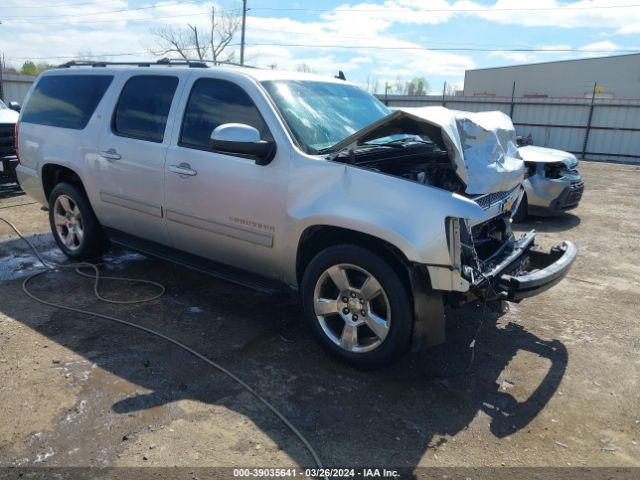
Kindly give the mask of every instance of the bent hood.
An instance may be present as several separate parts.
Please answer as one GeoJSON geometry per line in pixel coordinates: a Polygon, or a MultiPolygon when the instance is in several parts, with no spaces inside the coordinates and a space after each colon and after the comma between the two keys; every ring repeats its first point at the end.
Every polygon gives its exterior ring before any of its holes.
{"type": "Polygon", "coordinates": [[[398,110],[351,135],[331,148],[331,152],[339,152],[346,149],[355,149],[356,145],[387,136],[401,134],[426,135],[437,143],[445,145],[456,173],[465,186],[465,193],[470,194],[485,194],[511,190],[524,180],[524,163],[518,153],[515,130],[509,117],[501,112],[485,112],[477,113],[457,111],[439,107],[422,107],[398,110]]]}

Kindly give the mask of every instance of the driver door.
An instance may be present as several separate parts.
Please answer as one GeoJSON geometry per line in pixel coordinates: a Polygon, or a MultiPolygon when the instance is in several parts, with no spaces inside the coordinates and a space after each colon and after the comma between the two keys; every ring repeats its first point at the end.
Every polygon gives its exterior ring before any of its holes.
{"type": "Polygon", "coordinates": [[[282,151],[267,165],[256,165],[255,160],[249,157],[212,151],[210,138],[214,129],[221,124],[232,123],[247,124],[259,130],[262,139],[269,140],[273,138],[255,103],[244,89],[230,81],[206,77],[194,79],[184,109],[179,134],[168,150],[165,166],[165,197],[166,219],[169,237],[173,246],[180,250],[239,268],[269,276],[279,278],[281,268],[275,252],[285,213],[287,158],[282,151]]]}

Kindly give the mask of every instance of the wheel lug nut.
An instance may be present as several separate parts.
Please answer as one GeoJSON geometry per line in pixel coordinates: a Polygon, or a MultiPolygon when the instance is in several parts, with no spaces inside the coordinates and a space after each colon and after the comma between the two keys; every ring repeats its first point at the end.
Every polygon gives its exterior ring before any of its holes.
{"type": "Polygon", "coordinates": [[[350,312],[349,308],[344,308],[343,311],[344,314],[349,314],[350,312]]]}
{"type": "Polygon", "coordinates": [[[353,314],[352,316],[352,320],[355,321],[359,320],[358,319],[358,315],[357,314],[353,314]]]}
{"type": "Polygon", "coordinates": [[[366,301],[362,298],[359,299],[360,304],[364,304],[365,302],[366,301]]]}
{"type": "Polygon", "coordinates": [[[352,292],[351,295],[352,298],[355,298],[356,296],[355,292],[352,292]]]}
{"type": "Polygon", "coordinates": [[[362,316],[366,316],[366,314],[365,310],[361,310],[360,312],[362,316]]]}
{"type": "Polygon", "coordinates": [[[346,303],[349,301],[348,297],[344,296],[343,298],[342,296],[342,300],[345,304],[346,303]]]}

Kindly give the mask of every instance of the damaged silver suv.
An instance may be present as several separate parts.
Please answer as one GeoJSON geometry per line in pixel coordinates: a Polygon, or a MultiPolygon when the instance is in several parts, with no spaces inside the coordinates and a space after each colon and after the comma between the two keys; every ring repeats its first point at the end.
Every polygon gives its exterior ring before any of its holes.
{"type": "Polygon", "coordinates": [[[17,127],[20,163],[17,171],[23,190],[49,208],[51,228],[61,251],[75,260],[101,255],[111,241],[271,294],[283,286],[299,292],[308,324],[326,350],[355,365],[373,367],[392,362],[414,345],[430,346],[444,341],[444,305],[459,305],[479,297],[516,301],[548,290],[565,276],[576,255],[576,247],[568,241],[546,253],[533,250],[534,231],[516,239],[509,220],[523,193],[524,165],[517,152],[514,129],[509,118],[499,113],[462,115],[441,108],[424,115],[420,110],[392,112],[372,96],[345,81],[304,74],[170,62],[162,64],[116,65],[103,63],[69,64],[42,74],[29,93],[17,127]]]}

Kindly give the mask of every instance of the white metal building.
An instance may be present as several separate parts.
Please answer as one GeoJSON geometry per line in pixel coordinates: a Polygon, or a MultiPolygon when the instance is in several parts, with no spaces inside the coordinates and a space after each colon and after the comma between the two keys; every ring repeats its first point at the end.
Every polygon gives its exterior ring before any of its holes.
{"type": "Polygon", "coordinates": [[[547,97],[592,97],[595,86],[596,98],[640,98],[640,54],[613,56],[549,62],[470,70],[465,71],[464,96],[489,96],[542,98],[547,97]]]}
{"type": "Polygon", "coordinates": [[[0,89],[3,95],[4,102],[8,104],[9,102],[14,101],[22,104],[29,89],[37,77],[32,75],[26,75],[3,72],[0,77],[1,87],[0,89]]]}

